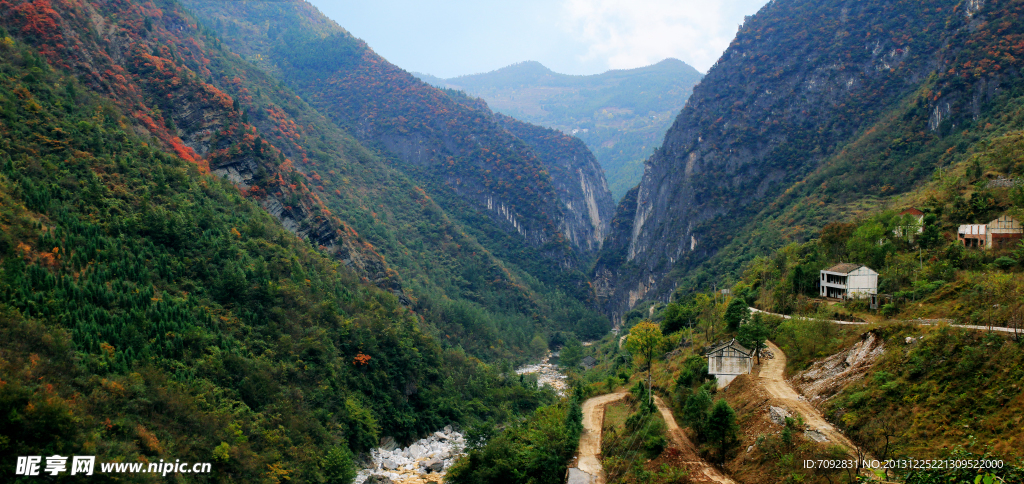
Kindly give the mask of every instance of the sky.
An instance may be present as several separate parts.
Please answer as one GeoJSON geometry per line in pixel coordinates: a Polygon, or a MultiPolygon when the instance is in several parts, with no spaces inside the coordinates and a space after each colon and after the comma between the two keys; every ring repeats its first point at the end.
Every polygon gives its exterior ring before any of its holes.
{"type": "Polygon", "coordinates": [[[714,64],[732,39],[745,16],[755,14],[768,0],[374,0],[309,0],[320,10],[392,63],[408,71],[424,73],[444,78],[487,72],[519,62],[531,60],[539,62],[556,72],[567,74],[596,74],[612,69],[626,69],[651,65],[669,57],[677,58],[704,72],[714,64]]]}

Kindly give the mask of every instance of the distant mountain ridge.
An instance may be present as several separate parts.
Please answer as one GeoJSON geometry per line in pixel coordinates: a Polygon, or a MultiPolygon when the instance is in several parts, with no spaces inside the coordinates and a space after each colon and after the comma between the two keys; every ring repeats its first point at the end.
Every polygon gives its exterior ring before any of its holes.
{"type": "Polygon", "coordinates": [[[536,61],[520,62],[491,72],[443,79],[426,74],[413,73],[426,82],[442,88],[460,90],[483,99],[496,111],[521,120],[555,129],[580,138],[594,154],[605,171],[609,186],[615,199],[620,200],[627,190],[638,183],[643,173],[643,162],[652,152],[702,76],[700,72],[680,60],[670,58],[649,66],[633,69],[611,70],[597,75],[570,75],[557,73],[536,61]]]}

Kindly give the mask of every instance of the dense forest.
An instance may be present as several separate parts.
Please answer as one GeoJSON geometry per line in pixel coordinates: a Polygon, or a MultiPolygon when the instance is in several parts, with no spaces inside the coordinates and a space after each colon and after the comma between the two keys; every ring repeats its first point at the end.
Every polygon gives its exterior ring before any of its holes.
{"type": "Polygon", "coordinates": [[[99,454],[110,460],[174,458],[216,462],[220,470],[248,482],[275,482],[287,476],[304,481],[335,480],[351,472],[351,451],[365,451],[386,434],[404,440],[451,422],[501,420],[530,411],[554,397],[509,376],[509,367],[489,366],[455,348],[442,348],[420,316],[400,304],[396,295],[359,281],[358,275],[287,231],[259,205],[240,196],[236,186],[204,173],[194,164],[152,147],[127,127],[131,121],[118,107],[94,94],[71,76],[51,70],[42,55],[2,34],[2,166],[0,172],[0,321],[2,325],[2,453],[11,463],[16,455],[99,454]]]}
{"type": "MultiPolygon", "coordinates": [[[[0,59],[0,259],[0,403],[3,414],[0,451],[10,463],[19,455],[92,454],[109,461],[131,462],[170,458],[215,463],[219,472],[209,480],[335,482],[352,477],[354,453],[365,452],[387,436],[404,443],[448,424],[464,426],[505,424],[541,412],[567,412],[554,393],[512,373],[512,364],[547,352],[548,340],[563,331],[587,338],[607,332],[607,320],[586,306],[588,288],[568,272],[554,271],[547,282],[497,257],[418,185],[311,108],[285,86],[230,51],[174,2],[81,4],[37,2],[1,2],[0,59]]],[[[499,230],[504,252],[535,261],[535,249],[499,230]]]]}
{"type": "Polygon", "coordinates": [[[438,190],[439,198],[427,193],[432,185],[418,185],[322,116],[282,84],[225,48],[220,40],[172,2],[157,8],[126,2],[104,6],[105,17],[91,17],[84,6],[59,5],[57,10],[39,10],[34,2],[13,7],[6,21],[29,41],[45,46],[42,52],[48,61],[69,66],[89,87],[109,97],[167,149],[229,179],[294,232],[357,270],[361,277],[396,294],[439,328],[436,335],[486,359],[529,357],[531,340],[562,329],[596,336],[608,328],[600,316],[585,306],[590,292],[581,273],[554,267],[520,238],[487,222],[488,216],[470,208],[449,190],[438,190]],[[39,14],[81,35],[66,39],[35,36],[30,31],[39,14]],[[99,35],[92,33],[98,22],[117,22],[116,34],[99,35]],[[479,243],[480,239],[492,240],[499,257],[479,243]],[[117,54],[122,45],[133,46],[130,56],[117,54]],[[514,259],[525,263],[529,273],[516,266],[514,259]],[[439,207],[438,201],[452,205],[448,211],[439,207]],[[61,46],[60,52],[46,50],[51,45],[61,46]]]}

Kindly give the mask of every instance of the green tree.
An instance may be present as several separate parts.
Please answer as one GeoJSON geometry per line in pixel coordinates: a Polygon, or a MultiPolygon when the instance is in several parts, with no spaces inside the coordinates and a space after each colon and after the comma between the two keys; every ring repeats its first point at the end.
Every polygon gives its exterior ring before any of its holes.
{"type": "Polygon", "coordinates": [[[689,298],[686,302],[679,301],[668,304],[662,314],[663,318],[661,325],[662,332],[667,335],[675,332],[685,327],[692,327],[699,316],[700,312],[699,303],[693,298],[689,298]]]}
{"type": "Polygon", "coordinates": [[[559,358],[559,363],[563,368],[570,369],[575,369],[580,363],[583,357],[583,347],[575,336],[571,336],[561,350],[559,358]]]}
{"type": "Polygon", "coordinates": [[[886,254],[894,249],[887,236],[892,233],[881,222],[873,220],[863,224],[855,229],[853,235],[847,243],[847,247],[851,258],[856,262],[878,268],[884,266],[886,254]]]}
{"type": "Polygon", "coordinates": [[[923,249],[929,249],[938,246],[941,241],[941,232],[937,222],[938,218],[935,214],[926,214],[923,220],[923,227],[922,232],[919,238],[919,246],[923,249]]]}
{"type": "Polygon", "coordinates": [[[321,466],[327,483],[334,484],[348,484],[355,478],[357,473],[352,454],[346,446],[334,446],[327,451],[321,462],[321,466]]]}
{"type": "Polygon", "coordinates": [[[663,336],[660,327],[649,320],[646,320],[639,323],[632,328],[625,344],[626,349],[631,353],[638,362],[646,365],[648,374],[648,395],[651,400],[651,364],[656,353],[663,343],[663,336]]]}
{"type": "Polygon", "coordinates": [[[760,365],[759,350],[765,347],[765,342],[768,338],[769,334],[769,329],[764,323],[762,313],[755,313],[750,322],[741,326],[737,338],[739,343],[753,350],[759,359],[757,361],[760,365]]]}
{"type": "Polygon", "coordinates": [[[730,300],[724,316],[727,326],[730,331],[735,331],[739,329],[741,322],[749,318],[750,316],[750,310],[743,298],[735,297],[730,300]]]}
{"type": "Polygon", "coordinates": [[[677,387],[689,388],[696,384],[703,384],[709,377],[708,370],[708,364],[705,359],[697,355],[690,355],[683,363],[683,368],[677,380],[677,387]]]}
{"type": "Polygon", "coordinates": [[[541,334],[537,333],[532,339],[530,345],[530,350],[535,357],[543,357],[547,354],[548,350],[548,345],[541,334]]]}
{"type": "Polygon", "coordinates": [[[736,422],[735,412],[728,404],[725,400],[718,400],[711,411],[707,421],[707,440],[717,452],[720,463],[724,464],[727,453],[739,445],[738,433],[739,428],[736,422]]]}
{"type": "Polygon", "coordinates": [[[688,398],[684,406],[682,418],[685,424],[695,432],[698,443],[703,442],[707,440],[707,434],[709,413],[712,403],[712,398],[710,393],[706,387],[700,387],[702,388],[688,398]]]}

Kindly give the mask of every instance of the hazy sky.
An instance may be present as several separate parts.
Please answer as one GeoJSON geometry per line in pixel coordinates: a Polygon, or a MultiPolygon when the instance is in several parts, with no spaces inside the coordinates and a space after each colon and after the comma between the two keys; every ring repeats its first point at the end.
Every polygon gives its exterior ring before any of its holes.
{"type": "Polygon", "coordinates": [[[612,69],[632,68],[653,64],[667,57],[677,57],[705,73],[728,45],[745,15],[755,14],[768,0],[374,0],[309,0],[319,9],[391,62],[407,70],[426,73],[445,78],[489,71],[522,61],[535,60],[557,72],[571,74],[593,74],[612,69]]]}

